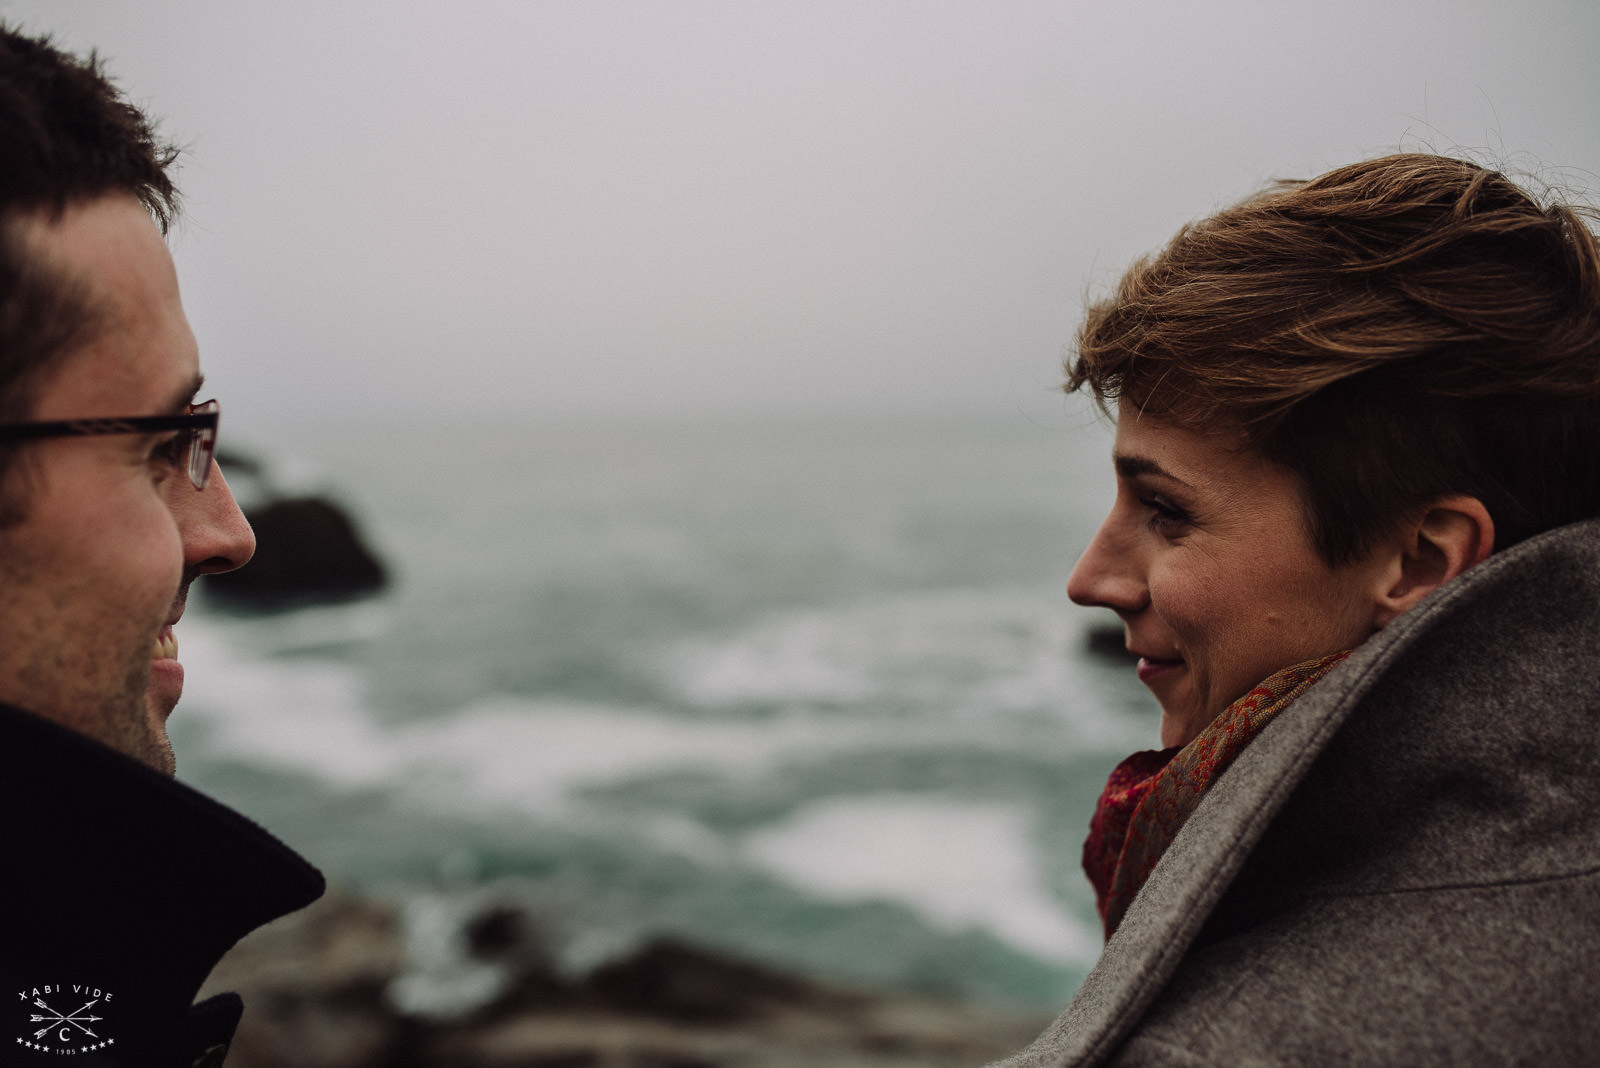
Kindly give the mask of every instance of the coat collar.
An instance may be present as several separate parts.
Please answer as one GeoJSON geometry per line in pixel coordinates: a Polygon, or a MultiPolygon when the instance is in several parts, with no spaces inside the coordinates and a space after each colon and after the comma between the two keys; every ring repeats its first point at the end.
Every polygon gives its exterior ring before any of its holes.
{"type": "MultiPolygon", "coordinates": [[[[102,1020],[94,1029],[134,1063],[172,1061],[193,997],[217,960],[241,937],[261,924],[311,903],[324,889],[319,871],[255,823],[194,790],[83,736],[26,712],[0,704],[0,838],[7,888],[0,918],[0,1004],[11,1006],[0,1017],[0,1044],[31,1036],[29,1020],[36,998],[67,1014],[92,999],[102,1020]]],[[[74,1031],[68,1041],[90,1041],[74,1031]]]]}

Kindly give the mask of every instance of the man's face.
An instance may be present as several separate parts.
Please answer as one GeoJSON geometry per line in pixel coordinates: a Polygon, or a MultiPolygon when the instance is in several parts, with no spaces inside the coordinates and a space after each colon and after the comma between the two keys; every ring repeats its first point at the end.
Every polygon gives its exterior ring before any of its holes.
{"type": "MultiPolygon", "coordinates": [[[[206,492],[198,492],[161,449],[171,432],[53,439],[33,443],[15,469],[9,492],[21,498],[22,522],[0,530],[0,698],[88,735],[165,773],[174,767],[164,725],[182,687],[181,667],[163,655],[193,577],[242,565],[254,549],[249,528],[215,471],[206,492]]],[[[81,287],[100,315],[90,340],[63,358],[41,384],[29,419],[48,420],[169,414],[183,411],[200,383],[196,344],[181,307],[173,263],[153,222],[133,197],[107,196],[69,208],[61,218],[31,217],[19,223],[28,254],[81,287]]]]}

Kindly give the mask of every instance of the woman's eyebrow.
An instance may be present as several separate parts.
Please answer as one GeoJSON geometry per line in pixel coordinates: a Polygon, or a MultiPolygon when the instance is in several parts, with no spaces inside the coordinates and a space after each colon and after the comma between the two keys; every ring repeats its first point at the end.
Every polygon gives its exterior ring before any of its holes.
{"type": "Polygon", "coordinates": [[[1188,483],[1172,474],[1153,460],[1144,457],[1124,454],[1114,454],[1114,466],[1120,478],[1129,479],[1144,476],[1154,476],[1169,480],[1183,486],[1188,487],[1188,483]]]}

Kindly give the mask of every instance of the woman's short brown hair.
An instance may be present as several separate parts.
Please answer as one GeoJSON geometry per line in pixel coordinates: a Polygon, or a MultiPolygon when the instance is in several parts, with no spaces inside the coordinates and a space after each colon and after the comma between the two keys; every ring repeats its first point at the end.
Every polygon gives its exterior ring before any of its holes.
{"type": "Polygon", "coordinates": [[[1600,514],[1600,251],[1577,209],[1561,204],[1543,205],[1502,175],[1469,162],[1406,153],[1354,164],[1309,181],[1284,182],[1181,231],[1162,252],[1131,267],[1112,296],[1090,307],[1068,367],[1067,390],[1088,386],[1100,400],[1190,427],[1238,429],[1249,447],[1296,472],[1304,486],[1310,533],[1322,556],[1333,564],[1359,558],[1405,517],[1444,495],[1479,497],[1495,521],[1497,550],[1557,525],[1600,514]]]}

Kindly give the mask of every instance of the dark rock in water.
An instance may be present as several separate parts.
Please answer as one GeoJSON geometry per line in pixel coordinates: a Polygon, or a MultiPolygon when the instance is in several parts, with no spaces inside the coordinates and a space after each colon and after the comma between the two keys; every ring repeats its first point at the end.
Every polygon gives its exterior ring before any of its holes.
{"type": "Polygon", "coordinates": [[[1113,660],[1126,661],[1134,659],[1127,650],[1125,630],[1121,622],[1103,621],[1090,625],[1086,630],[1084,639],[1086,650],[1093,655],[1113,660]]]}
{"type": "Polygon", "coordinates": [[[216,459],[231,482],[237,475],[243,475],[253,479],[265,479],[268,474],[265,464],[259,459],[244,452],[232,449],[224,445],[217,448],[216,459]]]}
{"type": "Polygon", "coordinates": [[[320,496],[274,498],[245,510],[257,536],[257,551],[249,564],[240,570],[206,577],[204,586],[209,596],[226,606],[249,609],[272,609],[356,598],[381,590],[387,582],[386,568],[364,543],[351,520],[339,506],[320,496]]]}

